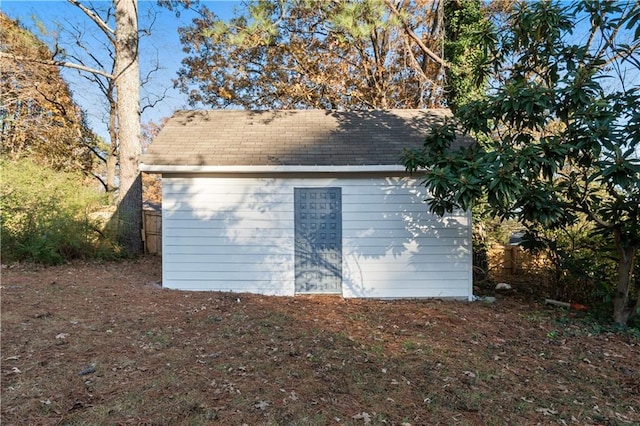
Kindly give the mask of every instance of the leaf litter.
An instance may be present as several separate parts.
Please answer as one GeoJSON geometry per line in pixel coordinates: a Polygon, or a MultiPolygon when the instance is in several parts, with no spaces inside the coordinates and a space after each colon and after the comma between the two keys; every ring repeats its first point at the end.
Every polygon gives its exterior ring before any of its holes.
{"type": "Polygon", "coordinates": [[[119,263],[77,262],[55,268],[21,264],[2,269],[1,310],[2,383],[1,424],[205,424],[214,420],[220,424],[465,424],[640,424],[640,344],[637,337],[594,330],[580,315],[519,299],[513,293],[499,296],[494,304],[433,300],[348,300],[333,296],[278,297],[214,292],[181,292],[148,285],[161,281],[161,258],[146,257],[119,263]]]}

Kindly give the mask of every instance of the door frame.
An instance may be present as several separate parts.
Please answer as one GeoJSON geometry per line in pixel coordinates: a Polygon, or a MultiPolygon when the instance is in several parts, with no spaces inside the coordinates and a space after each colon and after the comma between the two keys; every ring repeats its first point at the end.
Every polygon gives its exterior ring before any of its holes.
{"type": "MultiPolygon", "coordinates": [[[[294,187],[294,294],[342,294],[343,277],[342,272],[342,187],[294,187]],[[301,212],[302,199],[308,195],[326,194],[328,206],[320,206],[322,199],[318,199],[317,212],[301,212]],[[318,233],[312,233],[314,240],[310,241],[307,235],[310,231],[302,235],[304,225],[309,224],[313,220],[317,220],[318,233]],[[304,276],[314,273],[309,268],[316,269],[317,274],[326,277],[326,282],[309,283],[304,276]],[[322,236],[319,228],[325,228],[327,235],[322,236]],[[331,285],[329,289],[321,289],[327,282],[331,285]],[[336,236],[332,238],[330,230],[335,230],[336,236]],[[337,246],[330,245],[337,240],[337,246]],[[330,197],[335,193],[335,201],[330,197]],[[330,228],[335,223],[335,229],[330,228]],[[318,217],[313,214],[324,215],[318,217]],[[332,249],[338,253],[331,253],[332,249]],[[312,289],[315,284],[318,288],[312,289]]],[[[309,200],[309,207],[305,210],[310,210],[313,202],[309,200]]]]}

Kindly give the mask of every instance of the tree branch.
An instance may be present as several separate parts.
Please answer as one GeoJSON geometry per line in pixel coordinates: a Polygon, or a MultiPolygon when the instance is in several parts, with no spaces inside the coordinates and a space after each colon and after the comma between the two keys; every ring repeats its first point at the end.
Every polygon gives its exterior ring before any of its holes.
{"type": "Polygon", "coordinates": [[[413,39],[421,50],[428,56],[442,67],[447,68],[451,67],[443,59],[425,45],[424,43],[418,36],[411,28],[408,24],[406,20],[402,17],[400,13],[391,0],[385,0],[385,2],[393,14],[397,16],[409,37],[413,39]]]}
{"type": "Polygon", "coordinates": [[[108,187],[106,182],[97,174],[93,173],[91,173],[91,176],[97,180],[98,180],[101,185],[102,185],[105,192],[108,191],[108,187]]]}
{"type": "Polygon", "coordinates": [[[155,107],[155,105],[162,101],[166,98],[166,94],[169,88],[165,88],[163,95],[157,98],[155,101],[151,101],[149,97],[145,97],[143,100],[147,103],[141,109],[141,113],[143,113],[147,108],[151,108],[155,107]]]}
{"type": "Polygon", "coordinates": [[[4,52],[0,52],[0,58],[6,58],[11,59],[15,61],[25,61],[34,63],[38,63],[46,65],[58,66],[63,67],[77,69],[81,71],[88,72],[94,74],[100,75],[113,80],[115,76],[106,72],[81,65],[69,62],[56,60],[50,60],[34,58],[29,58],[16,55],[10,54],[4,52]]]}
{"type": "Polygon", "coordinates": [[[92,151],[92,152],[101,162],[106,164],[106,158],[102,156],[107,154],[105,154],[101,153],[99,149],[95,147],[83,142],[83,145],[87,148],[92,151]]]}
{"type": "Polygon", "coordinates": [[[97,14],[83,5],[77,0],[66,0],[70,3],[74,5],[80,9],[101,29],[105,34],[110,41],[115,45],[115,31],[108,26],[97,14]]]}

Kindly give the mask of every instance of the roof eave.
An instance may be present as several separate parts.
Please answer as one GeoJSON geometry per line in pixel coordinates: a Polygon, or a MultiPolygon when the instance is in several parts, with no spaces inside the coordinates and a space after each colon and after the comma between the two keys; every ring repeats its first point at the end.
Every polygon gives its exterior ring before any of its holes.
{"type": "Polygon", "coordinates": [[[150,173],[191,173],[195,174],[206,173],[240,173],[336,173],[372,173],[383,172],[406,173],[407,171],[405,167],[401,165],[316,165],[312,166],[304,165],[161,165],[140,163],[139,168],[140,171],[150,173]]]}

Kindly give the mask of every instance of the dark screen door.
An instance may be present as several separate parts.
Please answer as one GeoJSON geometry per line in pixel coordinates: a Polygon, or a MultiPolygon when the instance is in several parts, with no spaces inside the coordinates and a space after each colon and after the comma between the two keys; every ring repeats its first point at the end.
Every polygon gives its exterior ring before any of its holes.
{"type": "Polygon", "coordinates": [[[342,245],[341,188],[294,188],[295,240],[295,283],[296,293],[341,293],[342,275],[342,245]]]}

